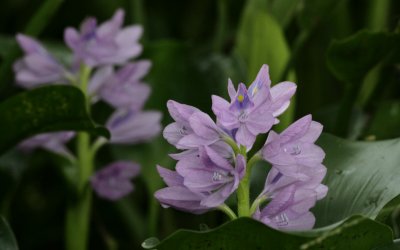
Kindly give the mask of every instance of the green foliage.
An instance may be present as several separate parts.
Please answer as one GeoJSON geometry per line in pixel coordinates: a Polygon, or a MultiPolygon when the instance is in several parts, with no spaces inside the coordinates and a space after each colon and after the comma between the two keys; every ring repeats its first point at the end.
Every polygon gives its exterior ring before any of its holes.
{"type": "Polygon", "coordinates": [[[378,63],[394,53],[398,49],[398,45],[400,41],[400,35],[382,32],[376,32],[362,31],[352,36],[342,40],[333,42],[328,51],[327,56],[328,65],[337,78],[341,80],[342,82],[350,84],[361,85],[363,79],[368,72],[378,63]]]}
{"type": "Polygon", "coordinates": [[[10,227],[4,218],[0,216],[0,249],[5,250],[18,250],[17,242],[16,241],[13,233],[10,227]]]}
{"type": "Polygon", "coordinates": [[[89,117],[86,108],[86,101],[84,96],[79,89],[71,86],[48,86],[21,93],[10,98],[0,103],[0,116],[2,120],[0,124],[0,153],[2,153],[15,145],[22,140],[30,136],[41,133],[55,131],[88,131],[101,136],[109,137],[108,131],[104,128],[95,126],[89,117]]]}
{"type": "Polygon", "coordinates": [[[370,218],[375,218],[383,207],[391,200],[399,194],[398,183],[400,183],[400,169],[398,165],[400,161],[400,155],[397,153],[400,149],[400,139],[374,142],[356,142],[348,141],[329,135],[324,134],[317,143],[325,150],[326,158],[323,163],[327,166],[328,172],[324,180],[325,185],[329,187],[327,197],[320,201],[313,210],[317,218],[316,227],[326,226],[344,219],[354,214],[361,214],[370,218]]]}
{"type": "Polygon", "coordinates": [[[358,250],[369,249],[386,245],[392,242],[392,234],[390,229],[384,225],[364,217],[360,216],[354,216],[329,230],[322,230],[305,233],[287,233],[274,230],[257,221],[247,218],[241,218],[227,223],[215,229],[200,232],[187,230],[180,230],[175,233],[158,244],[155,240],[153,245],[147,244],[148,249],[158,248],[158,250],[169,249],[186,250],[195,249],[199,250],[204,249],[227,249],[231,250],[254,249],[264,250],[269,249],[351,249],[358,250]]]}

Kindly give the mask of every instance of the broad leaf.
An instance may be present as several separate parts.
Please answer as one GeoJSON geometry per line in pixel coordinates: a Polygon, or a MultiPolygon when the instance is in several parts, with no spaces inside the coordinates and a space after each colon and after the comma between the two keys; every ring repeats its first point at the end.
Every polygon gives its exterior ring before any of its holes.
{"type": "Polygon", "coordinates": [[[153,245],[145,244],[150,249],[155,248],[159,250],[170,249],[188,250],[193,249],[199,250],[206,249],[227,249],[231,250],[254,249],[349,249],[369,249],[392,243],[392,237],[391,230],[386,226],[369,219],[359,216],[355,216],[350,218],[330,231],[323,231],[300,234],[302,233],[293,234],[282,232],[272,229],[261,223],[248,218],[241,218],[227,223],[215,229],[200,232],[187,230],[180,230],[170,236],[158,244],[155,240],[153,245]]]}
{"type": "Polygon", "coordinates": [[[5,250],[18,250],[17,242],[16,241],[13,233],[10,227],[4,218],[0,216],[0,249],[5,250]]]}
{"type": "Polygon", "coordinates": [[[97,135],[109,137],[108,131],[104,128],[95,126],[87,113],[85,97],[79,89],[71,86],[47,86],[18,94],[0,103],[0,115],[1,119],[0,128],[0,154],[15,145],[22,140],[33,135],[46,132],[57,131],[88,131],[97,135]]]}
{"type": "Polygon", "coordinates": [[[342,220],[354,214],[361,214],[370,218],[375,218],[379,212],[386,204],[400,193],[399,182],[400,184],[400,156],[398,153],[400,150],[400,139],[372,142],[356,142],[348,141],[326,134],[319,139],[318,144],[324,149],[326,156],[324,163],[328,170],[327,176],[325,177],[324,182],[329,188],[327,197],[317,203],[316,207],[313,209],[317,218],[316,227],[327,226],[342,220]]]}

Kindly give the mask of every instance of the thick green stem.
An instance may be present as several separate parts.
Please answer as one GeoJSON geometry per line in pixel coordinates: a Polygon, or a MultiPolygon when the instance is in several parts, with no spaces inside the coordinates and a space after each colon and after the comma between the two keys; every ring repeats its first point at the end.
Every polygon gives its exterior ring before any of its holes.
{"type": "Polygon", "coordinates": [[[251,172],[252,168],[256,162],[258,162],[261,158],[260,154],[257,153],[247,162],[246,171],[245,175],[241,181],[237,190],[238,206],[238,213],[239,217],[250,217],[251,215],[250,202],[250,182],[251,172]]]}
{"type": "MultiPolygon", "coordinates": [[[[86,250],[88,243],[90,215],[92,196],[91,190],[88,186],[89,179],[92,174],[94,166],[93,165],[93,157],[90,139],[90,135],[85,132],[79,132],[77,140],[77,152],[78,156],[77,163],[77,174],[76,188],[78,195],[78,199],[70,202],[67,209],[65,234],[66,240],[66,250],[86,250]]],[[[80,73],[80,89],[86,94],[87,90],[87,86],[90,74],[90,69],[82,65],[80,73]]],[[[87,99],[87,108],[90,114],[90,103],[87,99]]]]}
{"type": "Polygon", "coordinates": [[[250,209],[249,180],[249,176],[246,174],[241,181],[237,190],[238,208],[238,213],[239,217],[249,217],[250,215],[250,209]]]}
{"type": "Polygon", "coordinates": [[[219,210],[223,212],[232,220],[237,219],[237,217],[235,213],[225,204],[221,205],[218,208],[219,210]]]}

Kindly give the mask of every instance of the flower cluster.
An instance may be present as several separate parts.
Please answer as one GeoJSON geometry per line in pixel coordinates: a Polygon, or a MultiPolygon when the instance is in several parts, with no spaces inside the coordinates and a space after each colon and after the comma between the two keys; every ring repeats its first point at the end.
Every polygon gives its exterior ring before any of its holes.
{"type": "Polygon", "coordinates": [[[268,66],[263,65],[253,83],[248,88],[242,83],[235,89],[232,82],[228,80],[228,90],[230,102],[218,96],[212,96],[212,110],[216,117],[216,123],[211,117],[194,107],[168,100],[167,106],[174,121],[165,128],[163,133],[166,140],[182,152],[170,156],[177,161],[176,171],[157,166],[158,172],[168,186],[156,192],[155,196],[164,207],[173,207],[180,210],[198,214],[215,209],[219,209],[225,212],[233,219],[237,215],[223,202],[236,191],[238,199],[238,216],[250,216],[274,228],[281,230],[305,230],[313,227],[315,219],[310,210],[318,200],[323,198],[327,192],[327,187],[321,183],[326,173],[326,169],[322,164],[325,152],[314,143],[322,132],[322,125],[312,120],[311,115],[306,116],[293,123],[286,130],[279,134],[270,129],[279,122],[278,117],[289,107],[291,98],[296,90],[296,84],[289,82],[283,82],[271,87],[268,66]],[[262,159],[270,163],[272,167],[267,177],[264,189],[250,207],[249,194],[249,181],[252,165],[262,159]],[[248,151],[254,146],[257,136],[267,133],[268,137],[264,146],[248,160],[248,151]]]}
{"type": "MultiPolygon", "coordinates": [[[[124,10],[117,10],[111,19],[99,25],[94,17],[87,18],[81,25],[80,30],[69,28],[65,29],[64,38],[67,45],[72,51],[72,60],[68,66],[64,65],[43,47],[39,42],[32,38],[22,34],[17,34],[17,41],[24,53],[23,57],[14,64],[14,69],[16,76],[16,81],[19,86],[30,89],[46,84],[69,84],[79,87],[87,96],[88,102],[93,104],[99,101],[105,102],[114,108],[114,112],[109,118],[106,125],[111,134],[110,144],[133,144],[149,140],[158,135],[161,130],[161,113],[156,111],[143,111],[143,107],[151,91],[150,87],[143,82],[143,78],[149,71],[151,67],[151,61],[145,60],[130,61],[141,53],[142,45],[138,42],[143,31],[141,26],[134,25],[123,28],[124,10]]],[[[39,135],[22,142],[20,147],[27,151],[40,147],[71,159],[75,157],[64,145],[76,135],[72,132],[59,132],[39,135]]],[[[123,185],[122,182],[116,186],[106,184],[115,178],[112,163],[110,171],[106,170],[93,177],[92,182],[94,189],[102,197],[114,200],[132,191],[131,185],[123,185]],[[110,189],[121,189],[115,191],[110,189]]],[[[120,178],[132,178],[132,174],[122,174],[120,178]]]]}

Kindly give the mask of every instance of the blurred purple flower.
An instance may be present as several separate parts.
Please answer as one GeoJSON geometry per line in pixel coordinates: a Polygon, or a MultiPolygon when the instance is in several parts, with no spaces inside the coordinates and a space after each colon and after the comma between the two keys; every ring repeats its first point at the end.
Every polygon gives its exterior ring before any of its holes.
{"type": "Polygon", "coordinates": [[[96,18],[90,17],[88,18],[81,24],[80,31],[70,27],[65,30],[64,39],[67,44],[73,51],[77,61],[83,61],[91,67],[108,64],[124,64],[130,59],[139,55],[142,50],[142,46],[138,43],[143,31],[141,26],[137,25],[128,26],[122,29],[122,27],[124,16],[124,11],[119,8],[111,19],[98,26],[96,18]]]}
{"type": "Polygon", "coordinates": [[[232,166],[230,162],[225,159],[209,147],[202,147],[199,152],[199,155],[185,158],[179,161],[176,166],[176,172],[158,167],[158,171],[168,186],[168,187],[155,192],[155,196],[165,208],[171,206],[184,211],[195,213],[202,213],[223,204],[226,199],[236,190],[239,184],[240,180],[244,175],[245,171],[245,161],[243,155],[238,155],[236,161],[236,166],[232,166]]]}
{"type": "Polygon", "coordinates": [[[63,156],[68,158],[72,157],[71,152],[66,148],[65,143],[66,143],[75,136],[75,132],[54,132],[50,133],[40,134],[27,139],[20,143],[18,147],[23,151],[29,152],[37,148],[42,148],[52,152],[63,156]]]}
{"type": "Polygon", "coordinates": [[[307,115],[291,125],[280,134],[278,134],[272,131],[270,132],[265,145],[262,150],[262,154],[264,159],[269,162],[281,172],[282,174],[302,179],[308,179],[308,177],[305,173],[305,168],[312,168],[321,165],[325,155],[324,151],[314,143],[322,132],[322,125],[312,120],[311,115],[307,115]]]}
{"type": "Polygon", "coordinates": [[[130,180],[139,174],[140,168],[138,164],[132,162],[126,161],[119,161],[110,164],[98,171],[91,177],[90,181],[92,187],[99,197],[103,198],[108,200],[115,201],[122,198],[130,193],[134,189],[133,185],[130,180]]]}
{"type": "Polygon", "coordinates": [[[290,99],[294,94],[296,89],[296,84],[289,82],[280,83],[270,89],[271,82],[269,76],[268,65],[263,65],[258,74],[255,80],[247,90],[244,84],[240,82],[237,93],[231,81],[228,82],[228,90],[231,101],[230,103],[218,96],[212,96],[212,109],[217,117],[217,122],[229,131],[233,131],[236,141],[240,144],[245,146],[249,149],[252,147],[258,134],[268,132],[275,123],[279,122],[276,117],[285,111],[289,105],[290,99]]]}
{"type": "Polygon", "coordinates": [[[25,54],[23,58],[15,62],[13,68],[16,75],[16,80],[17,84],[25,88],[32,88],[47,83],[66,83],[66,76],[68,73],[60,63],[38,42],[34,39],[28,36],[19,33],[16,38],[19,45],[25,54]]]}
{"type": "Polygon", "coordinates": [[[149,140],[153,138],[159,134],[161,130],[161,122],[162,114],[157,111],[141,111],[137,112],[133,110],[120,109],[115,111],[113,115],[108,119],[106,126],[111,132],[111,136],[110,143],[115,144],[133,144],[149,140]]]}
{"type": "Polygon", "coordinates": [[[89,94],[95,98],[94,101],[100,98],[115,108],[126,108],[136,110],[141,109],[149,96],[151,90],[149,86],[141,82],[142,78],[147,74],[151,66],[150,60],[142,60],[134,63],[129,63],[122,67],[122,68],[115,72],[111,66],[106,66],[97,70],[91,79],[88,89],[89,94]]]}

